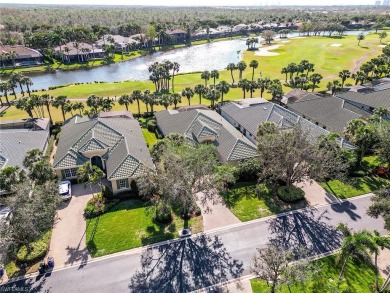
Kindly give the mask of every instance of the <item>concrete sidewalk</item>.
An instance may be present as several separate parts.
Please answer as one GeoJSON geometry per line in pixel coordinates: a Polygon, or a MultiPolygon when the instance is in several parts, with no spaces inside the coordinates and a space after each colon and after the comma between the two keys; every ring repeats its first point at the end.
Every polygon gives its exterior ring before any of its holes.
{"type": "Polygon", "coordinates": [[[329,193],[315,181],[314,180],[306,179],[306,180],[300,183],[294,185],[302,189],[305,193],[305,195],[306,199],[311,206],[327,204],[332,203],[340,202],[340,199],[333,195],[334,194],[329,193]]]}

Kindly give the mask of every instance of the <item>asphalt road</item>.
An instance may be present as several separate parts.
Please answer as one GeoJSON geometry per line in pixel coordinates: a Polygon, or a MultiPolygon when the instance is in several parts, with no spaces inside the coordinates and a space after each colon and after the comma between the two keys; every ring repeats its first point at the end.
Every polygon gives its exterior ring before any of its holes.
{"type": "Polygon", "coordinates": [[[40,278],[36,277],[7,284],[0,288],[0,292],[144,292],[185,292],[200,288],[241,276],[248,275],[250,263],[257,247],[262,247],[270,241],[278,245],[286,245],[295,250],[303,246],[314,255],[331,251],[338,248],[341,240],[340,234],[336,231],[335,226],[341,222],[356,230],[365,228],[375,229],[385,234],[383,219],[374,219],[366,215],[366,211],[370,203],[370,196],[353,199],[339,204],[326,205],[315,209],[297,211],[291,214],[235,225],[183,240],[160,244],[152,247],[133,250],[91,261],[84,265],[60,269],[40,278]]]}

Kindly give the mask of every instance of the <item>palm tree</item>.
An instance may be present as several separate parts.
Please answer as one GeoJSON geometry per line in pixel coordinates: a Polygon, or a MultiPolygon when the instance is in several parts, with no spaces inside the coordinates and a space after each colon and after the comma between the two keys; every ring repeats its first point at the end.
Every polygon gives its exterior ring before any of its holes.
{"type": "Polygon", "coordinates": [[[341,86],[343,89],[344,85],[344,84],[347,78],[351,77],[351,72],[348,70],[341,70],[343,71],[339,72],[339,77],[340,77],[342,82],[341,86]]]}
{"type": "Polygon", "coordinates": [[[214,108],[216,100],[217,102],[220,97],[220,93],[218,89],[213,88],[209,90],[208,90],[206,94],[205,93],[205,98],[211,101],[211,108],[214,108]]]}
{"type": "Polygon", "coordinates": [[[126,109],[127,112],[128,110],[128,106],[133,103],[133,98],[130,96],[126,94],[125,95],[121,95],[118,100],[119,105],[125,105],[126,109]]]}
{"type": "Polygon", "coordinates": [[[13,92],[14,98],[15,99],[17,98],[16,91],[15,93],[15,88],[17,88],[17,85],[19,81],[19,74],[14,72],[12,73],[11,74],[9,80],[10,85],[13,92]]]}
{"type": "Polygon", "coordinates": [[[18,109],[22,110],[26,112],[30,118],[33,118],[33,112],[32,114],[33,109],[33,105],[27,97],[21,97],[20,99],[13,101],[13,105],[15,105],[16,109],[18,109]]]}
{"type": "Polygon", "coordinates": [[[386,249],[390,249],[390,237],[388,236],[383,236],[377,231],[375,229],[371,235],[372,244],[370,242],[371,246],[369,248],[372,253],[374,253],[374,264],[376,269],[375,280],[376,288],[379,289],[378,272],[379,274],[378,263],[378,256],[380,252],[380,250],[386,249]]]}
{"type": "Polygon", "coordinates": [[[12,60],[13,64],[14,69],[16,65],[15,60],[16,56],[17,58],[17,53],[15,51],[11,50],[11,51],[7,53],[7,55],[8,59],[12,60]]]}
{"type": "Polygon", "coordinates": [[[271,80],[267,77],[263,78],[259,78],[257,81],[257,85],[260,90],[260,97],[262,98],[264,91],[267,90],[271,82],[271,80]]]}
{"type": "Polygon", "coordinates": [[[139,90],[134,90],[131,95],[132,100],[136,100],[137,102],[138,112],[138,116],[140,116],[140,100],[142,100],[142,92],[139,90]]]}
{"type": "Polygon", "coordinates": [[[316,85],[320,83],[322,79],[323,78],[321,74],[317,73],[312,74],[309,78],[310,82],[312,82],[312,92],[314,92],[314,88],[315,90],[316,85]]]}
{"type": "Polygon", "coordinates": [[[254,72],[257,67],[258,69],[258,61],[254,60],[252,60],[249,65],[250,68],[251,66],[252,70],[252,82],[254,79],[254,72]]]}
{"type": "Polygon", "coordinates": [[[210,72],[208,71],[203,71],[201,74],[201,79],[205,80],[205,87],[207,87],[207,82],[210,78],[210,72]]]}
{"type": "Polygon", "coordinates": [[[281,85],[279,80],[273,80],[268,87],[267,92],[271,94],[273,100],[278,100],[279,102],[281,98],[283,94],[283,92],[282,85],[281,85]]]}
{"type": "Polygon", "coordinates": [[[174,82],[175,72],[179,72],[180,66],[180,64],[176,62],[173,62],[172,65],[172,90],[174,93],[174,82]]]}
{"type": "Polygon", "coordinates": [[[199,103],[200,105],[202,101],[202,97],[207,91],[205,86],[201,84],[199,84],[194,87],[194,92],[199,95],[199,103]]]}
{"type": "Polygon", "coordinates": [[[102,106],[103,100],[103,98],[95,95],[90,95],[92,96],[89,96],[86,103],[88,107],[92,108],[95,115],[98,114],[98,108],[102,106]]]}
{"type": "Polygon", "coordinates": [[[26,76],[22,75],[22,84],[26,85],[27,89],[28,95],[31,96],[30,86],[34,85],[33,84],[31,78],[30,78],[26,76]]]}
{"type": "Polygon", "coordinates": [[[331,91],[332,96],[333,95],[341,89],[341,86],[339,81],[337,80],[333,80],[332,82],[328,82],[327,87],[328,90],[331,91]]]}
{"type": "Polygon", "coordinates": [[[235,80],[234,81],[233,71],[237,69],[236,65],[233,63],[229,63],[226,69],[230,71],[231,73],[232,80],[232,84],[234,84],[235,80]]]}
{"type": "Polygon", "coordinates": [[[246,96],[246,91],[250,90],[249,89],[249,81],[246,79],[241,79],[238,83],[238,87],[240,87],[242,89],[243,93],[243,97],[245,100],[246,96]]]}
{"type": "Polygon", "coordinates": [[[148,100],[150,107],[152,115],[154,112],[154,105],[158,104],[158,95],[154,93],[153,93],[149,95],[149,102],[148,100]]]}
{"type": "Polygon", "coordinates": [[[141,98],[141,100],[145,103],[146,109],[147,114],[149,111],[149,106],[150,94],[150,90],[145,90],[141,98]]]}
{"type": "Polygon", "coordinates": [[[177,108],[177,104],[180,103],[181,103],[181,98],[180,94],[176,93],[173,93],[171,97],[172,97],[172,102],[174,105],[175,110],[177,108]]]}
{"type": "Polygon", "coordinates": [[[102,188],[102,184],[101,180],[105,175],[104,173],[99,167],[91,165],[91,161],[88,161],[81,167],[77,169],[77,178],[78,182],[83,183],[85,188],[89,185],[90,185],[91,191],[92,194],[92,185],[96,185],[98,184],[102,188]]]}
{"type": "Polygon", "coordinates": [[[11,89],[9,81],[1,81],[0,84],[0,91],[4,93],[4,96],[8,105],[10,105],[8,97],[8,93],[11,89]]]}
{"type": "Polygon", "coordinates": [[[67,120],[66,119],[65,116],[65,112],[64,107],[67,101],[67,96],[58,96],[57,98],[56,96],[52,102],[52,105],[56,108],[61,108],[62,115],[63,117],[63,121],[67,120]]]}
{"type": "Polygon", "coordinates": [[[111,111],[113,107],[115,104],[113,100],[111,98],[107,97],[102,99],[101,108],[102,111],[107,112],[111,111]]]}
{"type": "Polygon", "coordinates": [[[213,78],[214,83],[214,87],[215,87],[216,81],[216,79],[219,79],[219,72],[216,70],[212,70],[210,74],[210,77],[213,78]]]}
{"type": "Polygon", "coordinates": [[[258,85],[255,81],[251,80],[253,81],[248,81],[248,84],[247,89],[250,93],[250,98],[254,97],[253,96],[253,94],[258,87],[258,85]]]}
{"type": "Polygon", "coordinates": [[[53,99],[49,94],[43,94],[41,97],[42,102],[46,107],[49,117],[51,123],[53,122],[52,119],[51,113],[50,110],[50,105],[53,99]]]}
{"type": "Polygon", "coordinates": [[[71,113],[71,117],[73,117],[73,107],[72,103],[68,100],[67,101],[63,107],[64,108],[64,112],[67,113],[71,113]]]}
{"type": "Polygon", "coordinates": [[[221,103],[223,102],[224,94],[227,94],[229,92],[230,88],[230,86],[226,81],[222,80],[216,87],[216,88],[221,94],[221,103]]]}
{"type": "Polygon", "coordinates": [[[355,258],[366,260],[367,262],[371,259],[368,251],[368,247],[372,246],[372,241],[370,233],[366,229],[358,232],[353,232],[344,224],[339,224],[337,228],[340,230],[344,237],[343,241],[340,248],[340,253],[338,257],[338,261],[342,263],[342,266],[339,277],[339,282],[343,277],[349,260],[355,258]]]}
{"type": "Polygon", "coordinates": [[[74,102],[73,105],[73,110],[79,110],[79,114],[82,115],[82,111],[84,110],[84,104],[81,102],[74,102]]]}
{"type": "Polygon", "coordinates": [[[247,65],[244,61],[240,61],[237,65],[237,69],[239,70],[239,78],[241,81],[242,77],[242,74],[245,69],[246,69],[247,65]]]}
{"type": "Polygon", "coordinates": [[[355,85],[356,85],[360,82],[361,86],[368,77],[364,72],[360,70],[355,73],[350,76],[355,80],[355,85]]]}
{"type": "Polygon", "coordinates": [[[182,96],[187,98],[188,100],[188,105],[190,105],[190,99],[194,96],[194,92],[190,87],[186,87],[182,92],[181,94],[182,96]]]}
{"type": "Polygon", "coordinates": [[[281,74],[285,74],[285,81],[287,84],[287,77],[289,72],[287,68],[288,67],[283,67],[281,71],[281,74]]]}
{"type": "Polygon", "coordinates": [[[163,94],[160,99],[160,105],[165,106],[163,107],[167,110],[170,105],[172,105],[173,101],[172,96],[169,94],[163,94]]]}

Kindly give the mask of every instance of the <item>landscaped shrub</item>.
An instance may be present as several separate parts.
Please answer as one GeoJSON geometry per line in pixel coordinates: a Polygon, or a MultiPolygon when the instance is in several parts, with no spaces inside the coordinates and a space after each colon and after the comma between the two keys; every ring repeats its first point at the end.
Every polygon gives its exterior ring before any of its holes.
{"type": "Polygon", "coordinates": [[[292,186],[288,192],[286,185],[281,187],[279,187],[277,191],[278,197],[282,200],[286,202],[295,202],[304,199],[305,197],[304,191],[302,189],[292,186]]]}
{"type": "Polygon", "coordinates": [[[259,176],[258,176],[261,170],[261,167],[259,161],[255,158],[250,158],[240,161],[240,162],[238,166],[239,170],[239,180],[241,181],[245,181],[249,182],[253,181],[257,181],[257,180],[259,176]]]}
{"type": "Polygon", "coordinates": [[[16,261],[19,263],[35,263],[39,261],[44,258],[49,248],[52,230],[49,230],[40,237],[39,239],[32,243],[30,243],[30,248],[31,250],[29,254],[27,251],[27,247],[24,245],[19,248],[16,255],[16,261]]]}
{"type": "Polygon", "coordinates": [[[384,167],[378,167],[373,170],[373,174],[379,177],[384,178],[390,178],[390,168],[384,167]]]}
{"type": "Polygon", "coordinates": [[[149,120],[147,123],[147,127],[148,131],[153,132],[156,130],[157,126],[157,124],[155,120],[149,120]]]}
{"type": "Polygon", "coordinates": [[[169,206],[163,205],[161,204],[156,207],[156,208],[154,220],[157,222],[162,223],[164,224],[169,223],[173,220],[172,212],[169,206]]]}
{"type": "Polygon", "coordinates": [[[119,199],[107,200],[101,193],[96,194],[91,200],[89,200],[85,209],[84,210],[84,217],[88,219],[96,217],[108,211],[108,210],[119,202],[119,199]]]}
{"type": "Polygon", "coordinates": [[[45,156],[48,158],[50,158],[50,156],[53,150],[54,140],[55,142],[55,135],[51,135],[49,139],[45,153],[45,156]]]}
{"type": "Polygon", "coordinates": [[[107,199],[111,199],[113,197],[113,193],[112,193],[111,189],[104,185],[102,187],[102,193],[103,197],[105,197],[107,199]]]}

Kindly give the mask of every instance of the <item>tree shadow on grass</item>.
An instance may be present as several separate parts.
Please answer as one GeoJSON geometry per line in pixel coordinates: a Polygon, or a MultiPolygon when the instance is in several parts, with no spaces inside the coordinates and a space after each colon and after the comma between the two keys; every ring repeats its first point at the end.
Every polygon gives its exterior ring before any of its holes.
{"type": "Polygon", "coordinates": [[[175,236],[174,232],[175,234],[176,228],[175,223],[168,225],[161,224],[157,224],[158,229],[156,229],[156,226],[149,226],[145,229],[148,235],[141,238],[142,245],[147,245],[158,242],[166,240],[173,239],[175,236]]]}
{"type": "Polygon", "coordinates": [[[141,256],[141,265],[142,269],[138,270],[131,278],[129,286],[130,292],[187,292],[225,282],[229,279],[241,277],[243,270],[243,263],[233,259],[227,251],[218,236],[210,237],[203,234],[194,238],[188,238],[160,246],[147,248],[141,256]]]}
{"type": "Polygon", "coordinates": [[[327,210],[318,215],[315,208],[311,208],[298,211],[289,215],[278,217],[269,221],[269,229],[271,232],[270,242],[278,247],[284,247],[292,249],[292,251],[298,255],[301,247],[305,247],[309,255],[315,255],[332,251],[338,248],[342,239],[341,233],[333,226],[329,222],[330,219],[327,215],[327,210]]]}

